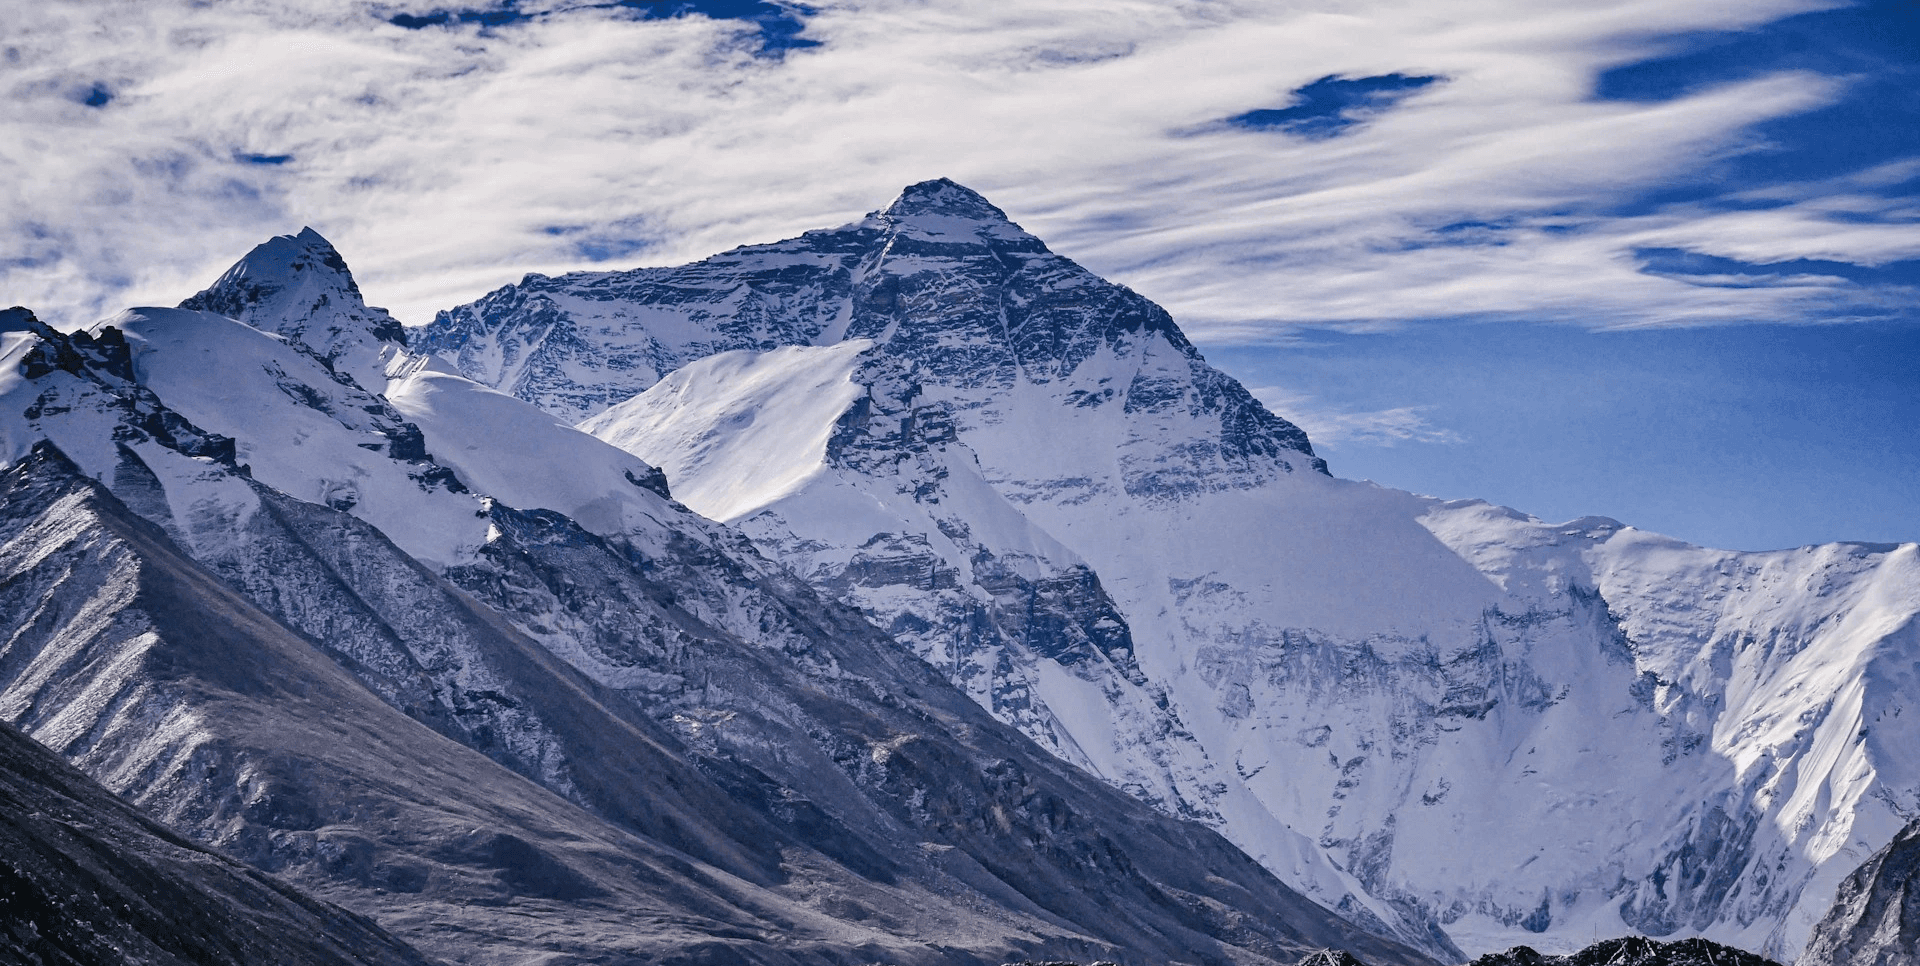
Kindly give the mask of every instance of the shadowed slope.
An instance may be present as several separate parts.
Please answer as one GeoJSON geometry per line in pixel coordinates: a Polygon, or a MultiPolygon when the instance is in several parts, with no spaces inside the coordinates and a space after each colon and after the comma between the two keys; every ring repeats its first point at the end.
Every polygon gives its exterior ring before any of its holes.
{"type": "Polygon", "coordinates": [[[1818,927],[1795,966],[1915,966],[1920,963],[1920,821],[1908,825],[1895,839],[1841,883],[1833,908],[1818,927]]]}
{"type": "Polygon", "coordinates": [[[192,844],[136,810],[12,726],[0,722],[0,962],[56,966],[119,966],[128,962],[162,966],[267,966],[425,966],[429,961],[364,918],[311,898],[253,869],[192,844]]]}

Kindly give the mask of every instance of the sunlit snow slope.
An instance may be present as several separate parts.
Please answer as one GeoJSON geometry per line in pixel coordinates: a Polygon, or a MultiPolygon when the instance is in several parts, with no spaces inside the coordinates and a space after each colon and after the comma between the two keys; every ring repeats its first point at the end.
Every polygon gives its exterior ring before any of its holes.
{"type": "Polygon", "coordinates": [[[1055,255],[976,194],[949,182],[926,182],[860,223],[672,268],[528,278],[440,316],[418,341],[472,377],[534,402],[664,466],[676,493],[742,526],[821,586],[870,611],[1004,720],[1164,809],[1206,819],[1279,873],[1364,922],[1379,918],[1408,939],[1433,919],[1468,953],[1525,943],[1564,952],[1610,932],[1705,936],[1791,960],[1849,872],[1920,811],[1920,734],[1905,713],[1920,665],[1920,566],[1914,546],[1837,545],[1758,554],[1703,550],[1597,518],[1556,525],[1478,502],[1447,503],[1326,475],[1305,436],[1204,362],[1161,309],[1055,255]],[[735,427],[790,441],[773,486],[717,476],[770,454],[735,427]],[[1328,879],[1289,828],[1340,868],[1328,879]],[[1038,588],[1071,574],[1079,591],[1050,597],[1038,588]],[[1339,899],[1344,875],[1366,893],[1339,899]]]}

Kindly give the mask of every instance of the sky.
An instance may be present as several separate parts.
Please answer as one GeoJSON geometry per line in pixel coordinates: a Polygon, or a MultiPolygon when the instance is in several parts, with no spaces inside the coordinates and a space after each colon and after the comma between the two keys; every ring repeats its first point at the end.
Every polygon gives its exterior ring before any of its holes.
{"type": "Polygon", "coordinates": [[[1484,497],[1554,520],[1596,513],[1707,545],[1751,550],[1833,540],[1920,541],[1920,433],[1913,433],[1920,364],[1920,6],[1912,0],[1303,0],[808,0],[479,0],[450,4],[319,0],[0,0],[0,298],[72,327],[135,304],[176,304],[265,237],[313,225],[342,249],[367,295],[412,325],[527,273],[668,264],[853,220],[915,181],[948,176],[982,192],[1057,251],[1164,304],[1210,358],[1308,430],[1337,473],[1446,497],[1484,497]]]}

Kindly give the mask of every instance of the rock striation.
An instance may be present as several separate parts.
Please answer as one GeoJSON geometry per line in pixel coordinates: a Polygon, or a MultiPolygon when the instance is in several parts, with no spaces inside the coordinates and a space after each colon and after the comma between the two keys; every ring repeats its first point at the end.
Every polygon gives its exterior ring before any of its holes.
{"type": "Polygon", "coordinates": [[[152,820],[11,726],[0,722],[0,963],[95,966],[148,963],[158,966],[247,966],[271,964],[427,966],[430,961],[364,918],[309,897],[256,870],[191,843],[152,820]]]}

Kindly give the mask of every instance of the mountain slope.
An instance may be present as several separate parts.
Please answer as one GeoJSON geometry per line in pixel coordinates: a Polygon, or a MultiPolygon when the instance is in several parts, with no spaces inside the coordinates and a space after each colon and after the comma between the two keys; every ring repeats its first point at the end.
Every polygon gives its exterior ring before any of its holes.
{"type": "MultiPolygon", "coordinates": [[[[676,492],[696,501],[726,488],[720,469],[757,457],[738,421],[776,421],[790,439],[829,440],[795,485],[693,505],[734,520],[828,591],[877,614],[1006,720],[1168,810],[1206,820],[1302,889],[1412,940],[1434,919],[1469,952],[1529,943],[1571,952],[1597,931],[1708,936],[1790,960],[1821,916],[1838,881],[1920,810],[1913,719],[1902,719],[1920,590],[1915,547],[1841,545],[1753,555],[1693,548],[1597,518],[1555,525],[1480,503],[1438,501],[1327,476],[1305,437],[1203,361],[1162,310],[1053,254],[977,195],[949,182],[927,182],[861,222],[678,267],[528,279],[441,315],[413,340],[470,376],[584,424],[665,467],[676,492]],[[1118,616],[1138,682],[1121,665],[1030,646],[1003,620],[973,661],[950,639],[973,634],[950,600],[996,601],[994,568],[970,569],[971,559],[1018,560],[1043,544],[1055,568],[1083,564],[1118,616]],[[819,377],[774,361],[785,346],[829,351],[854,338],[874,344],[848,373],[848,407],[768,412],[778,390],[721,380],[722,369],[819,377]],[[1363,890],[1348,901],[1300,855],[1300,835],[1363,890]],[[971,472],[999,502],[953,497],[971,472]],[[909,420],[949,426],[950,441],[908,430],[909,420]]],[[[1048,621],[1074,625],[1074,604],[1042,602],[1048,621]]]]}
{"type": "Polygon", "coordinates": [[[732,934],[749,953],[795,927],[794,910],[729,877],[690,865],[682,855],[624,834],[382,704],[312,645],[280,626],[193,562],[50,447],[8,469],[5,540],[7,640],[0,711],[149,813],[324,896],[364,910],[423,946],[453,956],[498,962],[626,948],[698,946],[732,934]],[[570,916],[579,929],[563,936],[527,920],[543,911],[570,916]]]}
{"type": "Polygon", "coordinates": [[[149,819],[8,724],[0,723],[0,916],[0,963],[118,966],[122,964],[424,964],[429,961],[361,917],[311,899],[261,873],[190,843],[149,819]]]}

